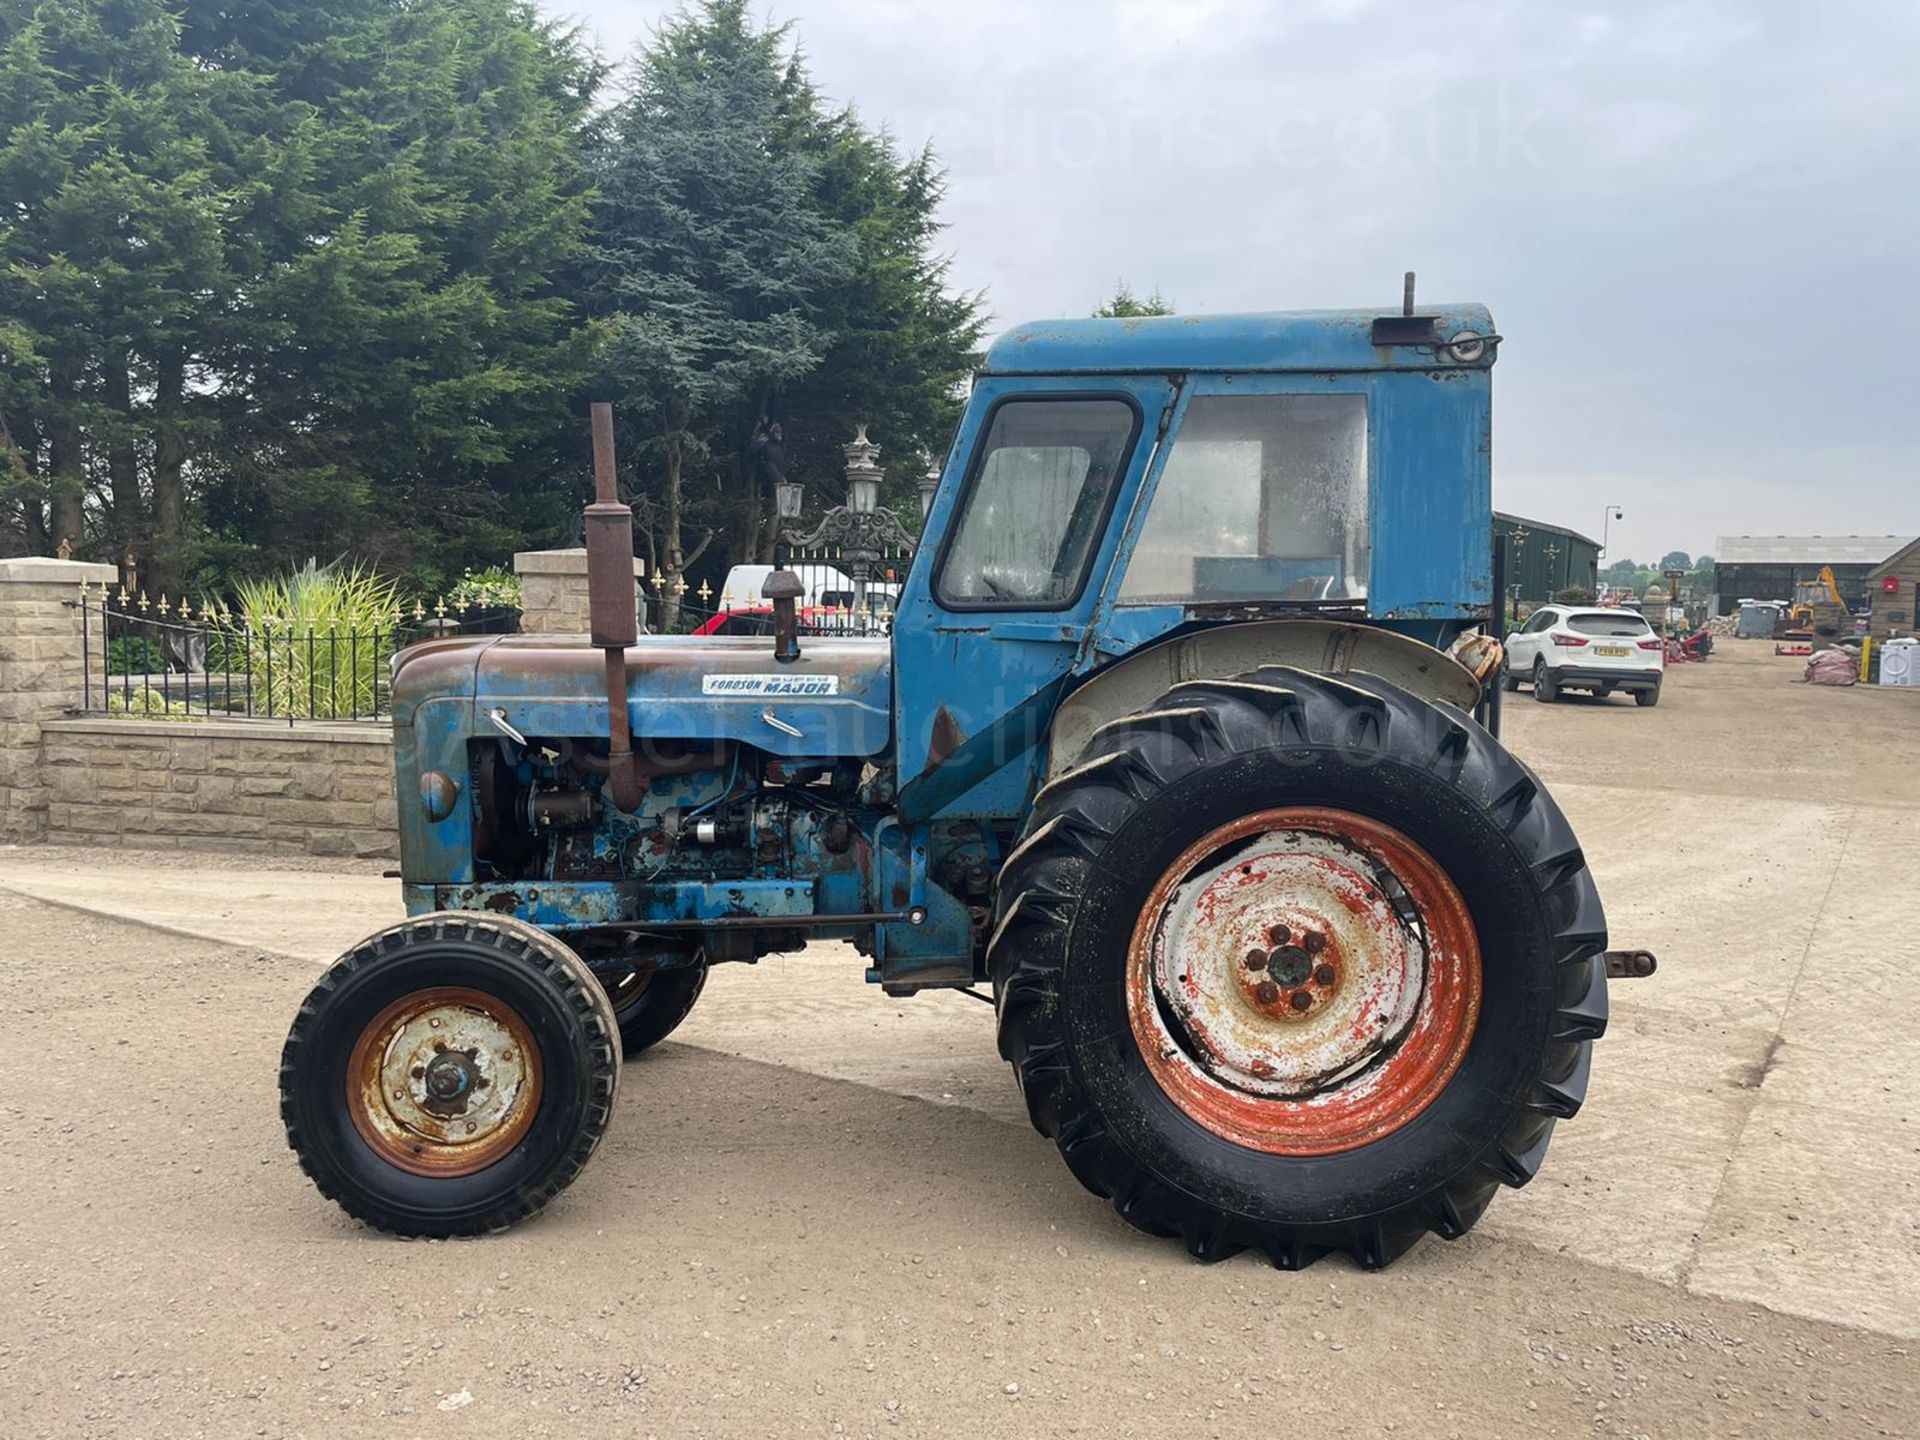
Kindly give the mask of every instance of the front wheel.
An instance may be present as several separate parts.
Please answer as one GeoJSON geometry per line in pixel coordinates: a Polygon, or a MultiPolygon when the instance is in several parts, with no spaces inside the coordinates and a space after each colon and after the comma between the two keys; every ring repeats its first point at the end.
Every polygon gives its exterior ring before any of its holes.
{"type": "Polygon", "coordinates": [[[1540,1167],[1555,1120],[1573,1115],[1585,1094],[1591,1042],[1605,1028],[1604,923],[1594,886],[1566,822],[1536,779],[1470,718],[1367,675],[1332,678],[1273,666],[1236,679],[1187,681],[1146,711],[1104,726],[1074,766],[1040,792],[1023,839],[1005,864],[990,955],[1004,1055],[1015,1064],[1035,1126],[1055,1139],[1077,1178],[1141,1230],[1182,1237],[1194,1256],[1212,1261],[1252,1246],[1286,1269],[1340,1249],[1368,1268],[1387,1264],[1429,1231],[1454,1239],[1473,1225],[1501,1184],[1523,1185],[1540,1167]]]}
{"type": "Polygon", "coordinates": [[[535,927],[507,917],[444,913],[407,921],[368,938],[336,962],[302,1005],[286,1040],[281,1061],[281,1108],[289,1144],[321,1192],[374,1228],[408,1236],[447,1237],[497,1230],[536,1212],[576,1178],[607,1128],[619,1075],[620,1047],[614,1016],[593,974],[570,948],[535,927]]]}

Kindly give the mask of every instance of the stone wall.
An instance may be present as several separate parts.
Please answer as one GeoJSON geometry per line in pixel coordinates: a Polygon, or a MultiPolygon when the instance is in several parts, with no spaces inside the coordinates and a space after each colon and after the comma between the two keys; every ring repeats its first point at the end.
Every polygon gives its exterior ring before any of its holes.
{"type": "Polygon", "coordinates": [[[390,732],[383,726],[301,722],[183,721],[83,718],[40,723],[40,771],[47,796],[43,830],[47,840],[160,848],[247,849],[263,853],[321,856],[395,857],[398,853],[390,732]]]}
{"type": "MultiPolygon", "coordinates": [[[[529,634],[582,635],[590,632],[586,552],[584,548],[558,550],[519,552],[514,555],[514,569],[521,582],[522,600],[521,632],[529,634]]],[[[636,557],[633,562],[635,607],[638,615],[639,582],[644,572],[644,563],[636,557]]]]}
{"type": "Polygon", "coordinates": [[[39,839],[46,833],[49,797],[41,763],[42,724],[81,704],[83,655],[78,597],[81,585],[117,582],[118,572],[109,565],[31,557],[0,560],[0,840],[19,842],[39,839]]]}

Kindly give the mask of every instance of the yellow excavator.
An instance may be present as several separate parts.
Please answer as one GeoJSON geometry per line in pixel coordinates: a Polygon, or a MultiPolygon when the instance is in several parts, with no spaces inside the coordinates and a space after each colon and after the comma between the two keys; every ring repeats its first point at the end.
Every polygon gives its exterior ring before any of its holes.
{"type": "Polygon", "coordinates": [[[1812,639],[1816,635],[1823,639],[1833,640],[1850,633],[1852,617],[1849,608],[1840,593],[1831,566],[1823,566],[1816,578],[1796,583],[1792,605],[1785,611],[1783,635],[1788,638],[1812,639]]]}

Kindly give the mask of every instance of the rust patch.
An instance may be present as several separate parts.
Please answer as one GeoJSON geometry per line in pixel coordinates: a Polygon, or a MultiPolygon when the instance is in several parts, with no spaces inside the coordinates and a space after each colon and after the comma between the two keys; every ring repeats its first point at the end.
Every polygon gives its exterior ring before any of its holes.
{"type": "Polygon", "coordinates": [[[943,703],[937,707],[934,719],[928,753],[928,762],[924,773],[929,772],[943,764],[949,756],[963,744],[966,738],[954,716],[943,703]]]}
{"type": "Polygon", "coordinates": [[[541,1059],[531,1031],[519,1013],[497,997],[465,987],[436,987],[408,994],[387,1007],[366,1026],[353,1049],[346,1072],[346,1103],[357,1133],[382,1160],[411,1174],[450,1179],[479,1172],[509,1154],[531,1129],[541,1093],[541,1059]]]}
{"type": "Polygon", "coordinates": [[[1481,977],[1477,935],[1460,894],[1432,857],[1398,832],[1366,817],[1316,806],[1248,815],[1205,836],[1174,863],[1146,899],[1128,955],[1127,998],[1130,1026],[1155,1082],[1195,1121],[1236,1144],[1275,1154],[1320,1155],[1355,1149],[1407,1125],[1443,1092],[1462,1062],[1478,1021],[1481,977]]]}

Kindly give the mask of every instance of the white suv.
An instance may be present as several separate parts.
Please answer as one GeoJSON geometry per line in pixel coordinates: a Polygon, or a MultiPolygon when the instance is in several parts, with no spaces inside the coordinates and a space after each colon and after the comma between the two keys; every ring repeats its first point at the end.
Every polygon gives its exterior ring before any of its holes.
{"type": "Polygon", "coordinates": [[[1503,687],[1511,692],[1530,681],[1537,701],[1551,704],[1563,689],[1582,689],[1604,699],[1618,689],[1632,694],[1638,706],[1651,707],[1658,703],[1665,665],[1665,645],[1641,616],[1629,610],[1549,605],[1535,612],[1523,628],[1507,636],[1503,687]]]}

